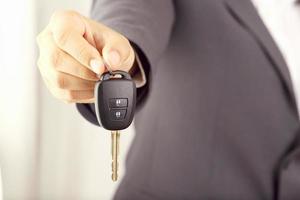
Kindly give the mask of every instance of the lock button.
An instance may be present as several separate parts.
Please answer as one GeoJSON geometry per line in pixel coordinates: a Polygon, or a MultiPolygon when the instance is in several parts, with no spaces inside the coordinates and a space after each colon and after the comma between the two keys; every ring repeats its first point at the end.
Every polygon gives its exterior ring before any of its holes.
{"type": "Polygon", "coordinates": [[[123,120],[125,117],[126,113],[126,109],[114,109],[110,110],[110,116],[111,120],[123,120]]]}

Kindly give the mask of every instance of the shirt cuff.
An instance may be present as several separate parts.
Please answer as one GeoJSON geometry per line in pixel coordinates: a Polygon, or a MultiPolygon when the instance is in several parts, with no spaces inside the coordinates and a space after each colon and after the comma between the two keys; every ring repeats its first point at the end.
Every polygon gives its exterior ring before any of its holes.
{"type": "Polygon", "coordinates": [[[135,50],[135,59],[137,67],[136,72],[133,74],[132,79],[133,79],[135,83],[137,88],[140,88],[144,86],[145,85],[146,85],[147,80],[146,78],[145,71],[144,69],[141,61],[138,54],[137,54],[135,50]]]}

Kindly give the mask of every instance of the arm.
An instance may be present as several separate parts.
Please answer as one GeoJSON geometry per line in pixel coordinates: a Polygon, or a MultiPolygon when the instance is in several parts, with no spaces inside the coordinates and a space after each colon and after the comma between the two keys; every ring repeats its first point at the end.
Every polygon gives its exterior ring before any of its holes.
{"type": "MultiPolygon", "coordinates": [[[[91,16],[94,20],[98,21],[104,24],[120,33],[130,40],[133,47],[138,55],[145,73],[147,82],[143,87],[138,88],[137,93],[137,107],[139,110],[145,99],[151,82],[150,71],[155,69],[154,67],[160,56],[167,46],[171,31],[174,18],[174,10],[172,0],[150,0],[146,1],[138,0],[99,0],[97,1],[93,1],[91,16]]],[[[96,125],[98,125],[93,104],[76,104],[79,111],[87,120],[96,125]]]]}

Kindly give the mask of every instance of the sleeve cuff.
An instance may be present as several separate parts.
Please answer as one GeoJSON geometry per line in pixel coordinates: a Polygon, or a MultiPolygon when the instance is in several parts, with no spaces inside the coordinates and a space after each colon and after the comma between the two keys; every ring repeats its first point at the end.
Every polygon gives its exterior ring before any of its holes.
{"type": "Polygon", "coordinates": [[[137,88],[140,88],[146,85],[147,80],[146,78],[145,71],[144,69],[141,61],[138,54],[135,51],[135,58],[137,67],[136,71],[132,77],[132,79],[133,79],[135,83],[137,88]]]}

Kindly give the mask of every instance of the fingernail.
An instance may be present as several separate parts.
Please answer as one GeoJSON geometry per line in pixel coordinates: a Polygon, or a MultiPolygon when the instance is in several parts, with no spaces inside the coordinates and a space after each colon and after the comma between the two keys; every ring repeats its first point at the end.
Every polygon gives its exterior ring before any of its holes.
{"type": "Polygon", "coordinates": [[[102,70],[101,68],[103,68],[103,62],[100,60],[96,59],[92,59],[90,62],[90,66],[92,69],[96,74],[100,74],[102,70]]]}
{"type": "Polygon", "coordinates": [[[111,67],[112,66],[117,66],[120,62],[121,58],[119,52],[114,50],[112,51],[110,51],[108,57],[108,61],[111,67]]]}

